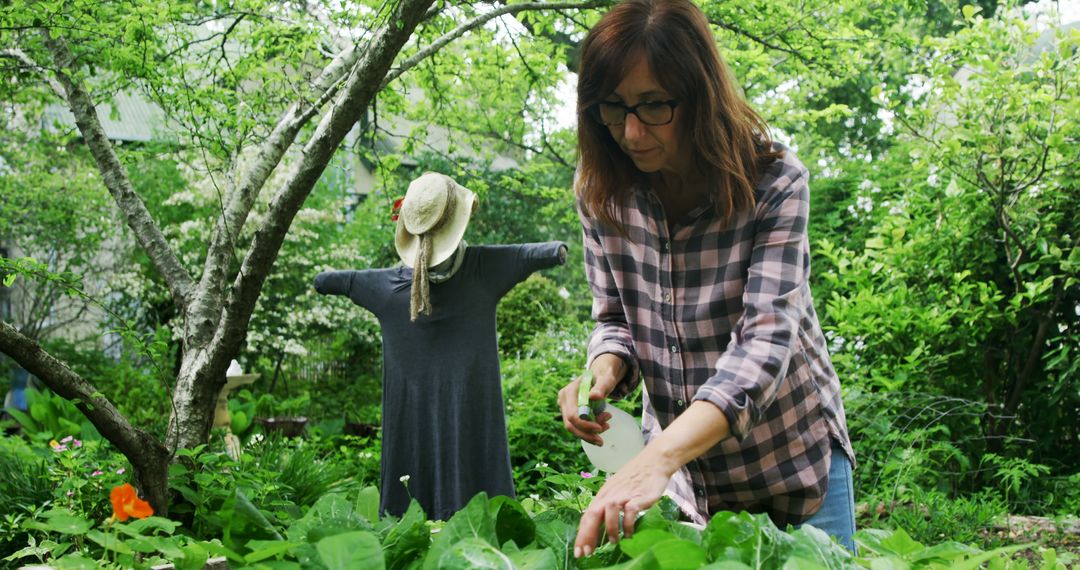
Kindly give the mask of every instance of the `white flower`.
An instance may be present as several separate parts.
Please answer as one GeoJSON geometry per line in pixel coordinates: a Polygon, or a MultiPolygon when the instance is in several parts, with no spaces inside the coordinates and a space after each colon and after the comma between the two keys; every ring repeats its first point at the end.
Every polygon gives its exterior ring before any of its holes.
{"type": "Polygon", "coordinates": [[[406,485],[410,479],[410,475],[406,475],[400,476],[399,481],[406,485]]]}

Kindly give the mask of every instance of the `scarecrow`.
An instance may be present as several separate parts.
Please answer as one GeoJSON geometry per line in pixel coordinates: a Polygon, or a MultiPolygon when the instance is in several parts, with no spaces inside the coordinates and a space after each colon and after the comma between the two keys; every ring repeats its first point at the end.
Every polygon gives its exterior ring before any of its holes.
{"type": "Polygon", "coordinates": [[[447,520],[479,492],[514,497],[496,338],[496,306],[502,297],[533,272],[565,263],[566,245],[560,242],[508,245],[469,246],[463,237],[477,201],[474,194],[445,175],[427,172],[411,183],[397,213],[395,247],[403,265],[380,269],[329,271],[317,274],[314,284],[318,293],[348,296],[354,303],[374,313],[381,325],[383,348],[382,440],[380,513],[401,516],[412,498],[416,499],[431,519],[447,520]]]}

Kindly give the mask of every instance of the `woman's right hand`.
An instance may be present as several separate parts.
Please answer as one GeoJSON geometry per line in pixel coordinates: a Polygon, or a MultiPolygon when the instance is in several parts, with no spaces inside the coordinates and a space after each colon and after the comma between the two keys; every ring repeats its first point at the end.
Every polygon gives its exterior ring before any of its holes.
{"type": "MultiPolygon", "coordinates": [[[[578,415],[578,390],[582,378],[579,376],[559,391],[559,404],[565,428],[576,437],[595,445],[603,445],[603,441],[599,434],[607,430],[611,413],[603,412],[597,416],[596,421],[583,420],[578,415]]],[[[596,357],[590,367],[594,380],[593,386],[589,394],[590,401],[602,400],[606,398],[625,374],[626,365],[622,358],[614,354],[606,353],[596,357]]]]}

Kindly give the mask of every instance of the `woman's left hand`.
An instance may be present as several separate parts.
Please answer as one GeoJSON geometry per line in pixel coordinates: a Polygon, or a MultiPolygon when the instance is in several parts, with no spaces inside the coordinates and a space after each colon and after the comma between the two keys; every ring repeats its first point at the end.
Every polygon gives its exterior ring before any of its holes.
{"type": "Polygon", "coordinates": [[[622,513],[623,534],[627,537],[631,537],[638,514],[655,504],[663,493],[674,471],[669,471],[662,460],[647,447],[606,481],[581,518],[574,547],[574,557],[589,556],[596,548],[603,527],[611,543],[617,543],[619,539],[619,518],[622,513]]]}

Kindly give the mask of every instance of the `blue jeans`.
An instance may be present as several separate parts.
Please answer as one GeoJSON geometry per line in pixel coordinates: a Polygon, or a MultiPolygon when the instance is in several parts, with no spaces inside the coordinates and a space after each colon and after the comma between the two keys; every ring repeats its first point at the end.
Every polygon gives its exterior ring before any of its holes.
{"type": "Polygon", "coordinates": [[[829,471],[829,484],[821,509],[804,523],[824,531],[854,553],[856,551],[853,535],[855,531],[855,520],[852,469],[851,463],[840,444],[833,440],[831,448],[831,463],[829,471]]]}

